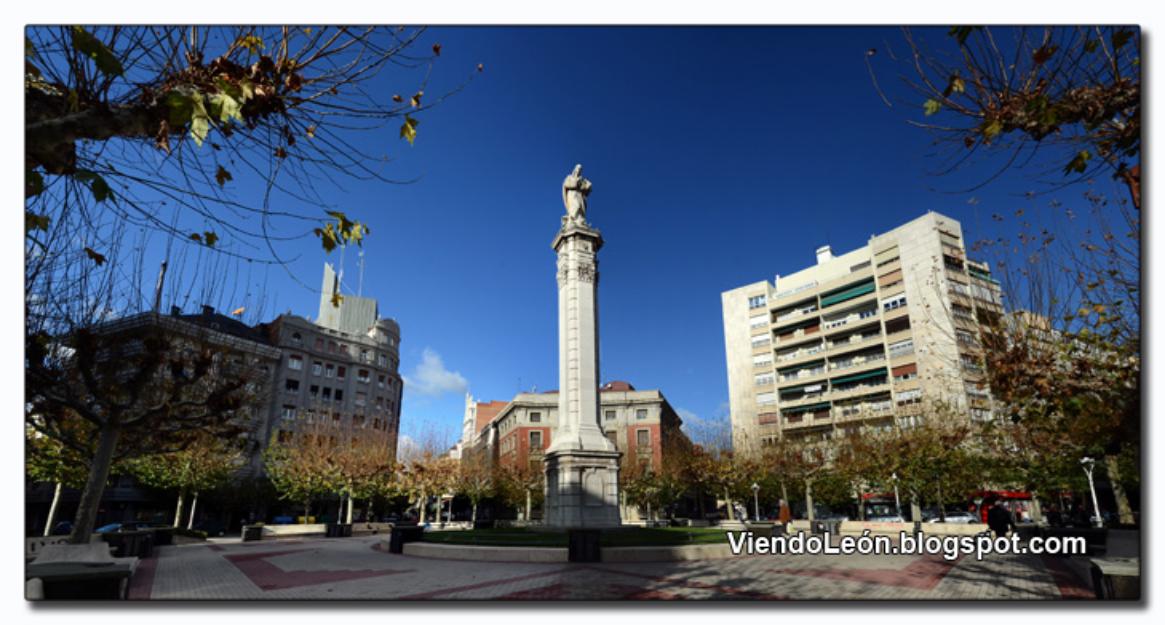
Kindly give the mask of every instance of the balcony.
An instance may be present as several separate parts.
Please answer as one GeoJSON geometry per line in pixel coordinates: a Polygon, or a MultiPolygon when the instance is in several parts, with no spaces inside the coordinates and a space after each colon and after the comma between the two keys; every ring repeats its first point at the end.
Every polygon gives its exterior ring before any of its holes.
{"type": "Polygon", "coordinates": [[[824,381],[829,373],[823,368],[814,373],[803,375],[796,374],[788,375],[783,375],[779,377],[780,386],[785,389],[798,385],[809,384],[816,382],[824,381]]]}
{"type": "Polygon", "coordinates": [[[864,335],[856,334],[850,336],[848,340],[837,341],[830,345],[825,351],[827,356],[831,357],[882,342],[882,334],[879,332],[864,335]]]}
{"type": "Polygon", "coordinates": [[[884,363],[887,359],[884,353],[880,352],[876,352],[866,356],[856,356],[846,361],[841,361],[831,360],[830,365],[830,372],[857,368],[862,368],[876,364],[884,363]]]}
{"type": "Polygon", "coordinates": [[[803,362],[807,362],[812,359],[820,358],[822,354],[824,354],[826,350],[822,344],[820,344],[805,348],[799,349],[791,353],[776,356],[775,360],[782,368],[803,362]]]}
{"type": "Polygon", "coordinates": [[[805,395],[799,398],[792,400],[780,400],[779,405],[783,411],[793,408],[802,408],[823,402],[825,392],[820,392],[809,395],[805,395]]]}
{"type": "Polygon", "coordinates": [[[909,310],[909,305],[907,304],[891,310],[883,310],[882,317],[885,322],[889,322],[900,318],[908,316],[909,310]]]}

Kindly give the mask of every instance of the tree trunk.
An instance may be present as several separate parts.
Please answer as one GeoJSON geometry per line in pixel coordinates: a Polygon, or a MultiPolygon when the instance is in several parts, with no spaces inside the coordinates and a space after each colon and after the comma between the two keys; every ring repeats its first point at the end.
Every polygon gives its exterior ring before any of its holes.
{"type": "Polygon", "coordinates": [[[1135,521],[1128,498],[1127,494],[1120,479],[1119,458],[1114,455],[1105,455],[1105,465],[1111,487],[1117,507],[1120,523],[1124,525],[1133,525],[1135,521]]]}
{"type": "Polygon", "coordinates": [[[425,490],[422,490],[419,499],[419,509],[420,507],[419,515],[418,524],[422,525],[426,522],[427,502],[427,496],[425,490]]]}
{"type": "Polygon", "coordinates": [[[780,484],[781,492],[781,496],[787,506],[789,501],[786,484],[783,480],[780,484]]]}
{"type": "Polygon", "coordinates": [[[90,540],[104,488],[108,479],[119,434],[119,427],[107,423],[99,431],[97,448],[91,466],[89,475],[79,503],[70,542],[76,544],[87,544],[90,540]]]}
{"type": "Polygon", "coordinates": [[[471,519],[472,527],[476,527],[476,522],[478,509],[478,505],[475,500],[472,504],[472,517],[471,519]]]}
{"type": "Polygon", "coordinates": [[[55,518],[63,485],[62,482],[57,482],[55,487],[54,494],[50,507],[46,521],[43,536],[50,536],[55,518]]]}
{"type": "Polygon", "coordinates": [[[724,493],[728,517],[729,521],[735,521],[735,513],[733,503],[730,498],[729,492],[727,488],[725,488],[724,493]]]}
{"type": "Polygon", "coordinates": [[[196,508],[198,501],[198,497],[199,493],[196,491],[194,491],[189,513],[189,517],[187,527],[188,530],[192,530],[194,525],[196,508]]]}
{"type": "Polygon", "coordinates": [[[185,489],[180,489],[179,492],[172,526],[175,528],[179,527],[181,522],[182,510],[184,502],[185,489]]]}
{"type": "Polygon", "coordinates": [[[945,509],[943,497],[941,484],[936,486],[937,490],[938,508],[939,517],[941,522],[946,523],[945,509]]]}
{"type": "Polygon", "coordinates": [[[532,508],[532,499],[531,490],[527,488],[526,493],[525,520],[528,524],[531,520],[532,508]]]}
{"type": "Polygon", "coordinates": [[[921,521],[921,507],[919,501],[918,493],[911,492],[911,522],[921,521]]]}
{"type": "Polygon", "coordinates": [[[864,495],[865,493],[863,489],[859,487],[857,490],[858,496],[858,517],[859,521],[865,521],[865,510],[864,495]]]}
{"type": "Polygon", "coordinates": [[[304,509],[303,524],[308,524],[310,521],[310,499],[305,499],[304,504],[304,509]]]}
{"type": "Polygon", "coordinates": [[[807,520],[811,522],[815,520],[815,513],[812,495],[812,482],[809,480],[805,480],[805,496],[807,512],[807,520]]]}
{"type": "Polygon", "coordinates": [[[1036,492],[1032,492],[1031,517],[1032,522],[1042,524],[1043,518],[1043,514],[1041,505],[1038,496],[1036,492]]]}
{"type": "Polygon", "coordinates": [[[347,501],[347,505],[346,524],[351,524],[353,517],[353,499],[350,495],[347,501]]]}

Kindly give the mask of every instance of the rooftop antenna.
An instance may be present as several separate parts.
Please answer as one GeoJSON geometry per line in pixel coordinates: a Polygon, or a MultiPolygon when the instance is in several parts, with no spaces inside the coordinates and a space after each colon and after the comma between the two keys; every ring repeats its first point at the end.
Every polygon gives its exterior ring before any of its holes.
{"type": "Polygon", "coordinates": [[[362,287],[364,271],[364,251],[362,247],[358,253],[359,261],[358,293],[358,296],[362,296],[362,287]]]}

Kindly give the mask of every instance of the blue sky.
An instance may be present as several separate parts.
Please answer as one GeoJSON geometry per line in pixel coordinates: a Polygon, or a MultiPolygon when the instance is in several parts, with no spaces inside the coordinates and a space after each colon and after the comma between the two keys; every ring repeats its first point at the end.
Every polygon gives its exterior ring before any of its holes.
{"type": "MultiPolygon", "coordinates": [[[[607,240],[600,256],[601,376],[661,390],[682,415],[723,419],[728,399],[719,293],[812,264],[816,246],[829,243],[839,253],[863,245],[869,237],[933,209],[961,220],[970,240],[998,235],[990,215],[1047,203],[1025,200],[1022,193],[1039,187],[1017,171],[973,192],[959,192],[985,179],[985,166],[939,178],[930,135],[906,123],[922,117],[921,101],[903,89],[886,47],[903,54],[902,33],[891,28],[432,28],[423,45],[443,44],[426,96],[454,87],[481,62],[485,68],[462,92],[422,115],[415,147],[397,139],[395,128],[355,138],[362,146],[395,158],[386,173],[413,184],[397,185],[350,180],[327,192],[332,202],[373,228],[365,247],[364,295],[378,298],[382,315],[397,318],[402,328],[402,372],[407,378],[401,433],[415,439],[458,432],[466,388],[481,399],[508,399],[520,390],[557,387],[555,256],[549,246],[563,212],[560,181],[579,162],[594,185],[588,216],[607,240]],[[871,60],[894,106],[888,109],[873,87],[864,57],[870,47],[879,51],[871,60]]],[[[278,270],[266,275],[267,310],[314,316],[318,297],[278,270]]],[[[290,244],[299,257],[289,269],[315,288],[325,257],[315,239],[290,244]]],[[[417,85],[389,72],[371,88],[408,95],[417,85]]],[[[355,253],[346,255],[348,287],[356,288],[355,253]]],[[[945,39],[945,28],[928,36],[945,39]]],[[[1078,189],[1061,193],[1078,199],[1078,189]]]]}

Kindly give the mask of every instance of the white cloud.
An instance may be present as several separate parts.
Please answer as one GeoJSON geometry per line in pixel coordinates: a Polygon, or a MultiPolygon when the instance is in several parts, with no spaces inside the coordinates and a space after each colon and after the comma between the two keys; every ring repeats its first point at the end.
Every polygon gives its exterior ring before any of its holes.
{"type": "Polygon", "coordinates": [[[415,368],[412,374],[403,376],[407,388],[416,393],[427,396],[439,396],[450,393],[464,394],[468,388],[468,381],[458,372],[447,370],[439,354],[426,346],[422,353],[422,360],[415,368]]]}

